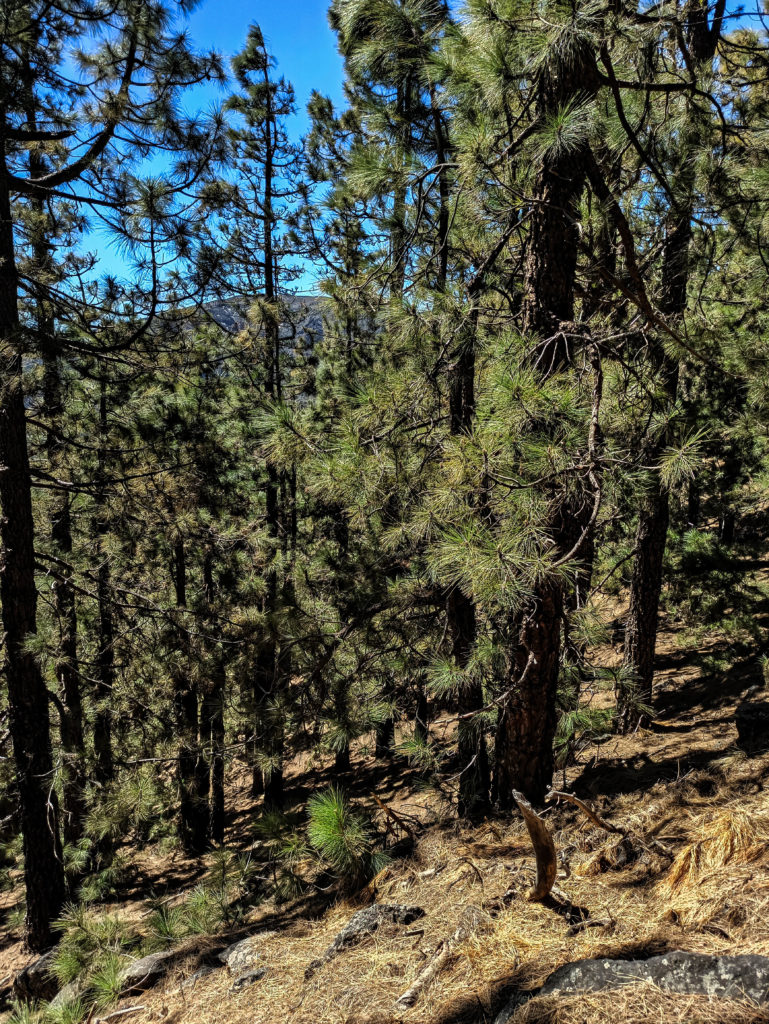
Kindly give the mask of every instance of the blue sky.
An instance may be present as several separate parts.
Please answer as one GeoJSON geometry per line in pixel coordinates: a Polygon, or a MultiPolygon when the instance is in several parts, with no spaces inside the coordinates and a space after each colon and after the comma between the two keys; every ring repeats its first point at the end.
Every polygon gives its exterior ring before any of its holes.
{"type": "MultiPolygon", "coordinates": [[[[288,123],[290,134],[297,141],[308,128],[306,106],[313,88],[330,96],[336,105],[342,104],[343,66],[336,45],[336,37],[328,25],[327,14],[328,0],[203,0],[185,23],[193,47],[200,50],[215,50],[221,54],[229,72],[229,60],[244,46],[249,26],[254,23],[260,24],[268,49],[277,61],[276,76],[281,75],[294,85],[298,113],[288,123]]],[[[130,272],[113,239],[95,225],[95,229],[86,239],[85,246],[99,255],[98,275],[109,273],[121,277],[130,272]]],[[[187,91],[183,104],[190,114],[223,102],[229,90],[211,84],[187,91]]],[[[311,290],[313,278],[306,275],[294,285],[303,291],[311,290]]]]}
{"type": "MultiPolygon", "coordinates": [[[[329,95],[337,103],[341,102],[343,71],[334,36],[327,22],[327,0],[203,0],[188,21],[190,37],[198,48],[219,51],[227,61],[244,46],[249,24],[256,23],[260,25],[268,48],[277,60],[277,71],[294,85],[299,113],[292,128],[297,137],[307,125],[304,109],[313,88],[329,95]]],[[[210,100],[221,99],[221,89],[209,89],[210,100]]]]}

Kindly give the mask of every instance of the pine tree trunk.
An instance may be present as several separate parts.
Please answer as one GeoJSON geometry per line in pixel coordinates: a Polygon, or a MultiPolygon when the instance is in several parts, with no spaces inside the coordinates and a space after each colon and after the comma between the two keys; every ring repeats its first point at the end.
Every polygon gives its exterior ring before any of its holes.
{"type": "MultiPolygon", "coordinates": [[[[534,594],[510,624],[513,641],[509,695],[499,718],[495,745],[496,761],[495,793],[501,809],[513,807],[512,789],[520,790],[532,803],[541,803],[553,778],[553,743],[557,722],[556,699],[561,649],[561,629],[564,606],[563,586],[559,579],[542,579],[534,594]]],[[[529,360],[544,381],[571,361],[574,338],[574,289],[579,239],[579,204],[585,185],[589,152],[587,141],[565,153],[553,152],[544,157],[535,180],[524,264],[522,315],[523,332],[532,338],[529,360]]],[[[569,67],[551,67],[540,80],[537,102],[539,118],[547,118],[578,96],[597,89],[598,78],[593,54],[583,46],[583,52],[568,55],[569,67]]],[[[570,550],[569,541],[572,526],[563,511],[551,524],[550,535],[554,551],[564,554],[570,550]]]]}
{"type": "MultiPolygon", "coordinates": [[[[50,534],[53,554],[62,560],[57,566],[53,586],[53,603],[60,636],[54,668],[59,690],[60,725],[59,729],[62,761],[62,795],[61,818],[63,839],[68,844],[75,845],[82,838],[85,810],[85,751],[82,701],[77,653],[77,613],[71,565],[72,542],[70,496],[66,488],[52,493],[50,509],[50,534]]],[[[38,335],[44,370],[43,383],[44,413],[47,425],[45,446],[50,476],[56,480],[62,476],[64,399],[53,311],[44,286],[38,282],[44,280],[51,261],[48,233],[50,226],[43,201],[36,197],[30,201],[35,217],[30,233],[35,269],[33,280],[38,335]]],[[[45,163],[40,149],[33,147],[28,154],[30,178],[40,178],[45,172],[45,163]]],[[[37,127],[35,109],[31,107],[27,112],[28,125],[37,127]]],[[[27,62],[24,75],[28,87],[32,87],[32,71],[27,62]]]]}
{"type": "Polygon", "coordinates": [[[563,607],[563,593],[559,581],[544,581],[538,588],[524,615],[518,633],[519,643],[514,653],[514,686],[499,718],[496,741],[497,760],[496,765],[495,792],[500,809],[509,810],[515,806],[513,790],[521,790],[530,801],[541,804],[551,783],[554,768],[553,741],[557,722],[556,697],[560,664],[560,638],[563,607]]]}
{"type": "Polygon", "coordinates": [[[424,688],[424,684],[421,680],[415,715],[414,732],[415,738],[418,742],[427,743],[429,734],[429,704],[427,695],[424,688]]]}
{"type": "MultiPolygon", "coordinates": [[[[179,836],[186,853],[194,856],[201,853],[207,848],[209,819],[207,796],[208,771],[199,738],[198,692],[190,681],[186,670],[189,650],[188,635],[181,620],[178,631],[178,644],[183,663],[174,673],[174,710],[179,743],[176,774],[179,793],[179,836]]],[[[186,589],[186,556],[184,542],[180,540],[174,545],[174,585],[177,612],[182,615],[187,606],[186,589]]]]}
{"type": "MultiPolygon", "coordinates": [[[[658,471],[652,479],[652,487],[639,514],[623,665],[629,683],[620,685],[617,706],[617,731],[627,732],[643,724],[649,715],[642,708],[652,706],[654,665],[663,564],[669,518],[669,496],[658,471]]],[[[672,324],[680,320],[686,310],[689,275],[689,250],[691,242],[695,172],[692,149],[699,140],[695,117],[679,131],[679,157],[674,186],[676,201],[667,218],[659,309],[672,324]]],[[[687,41],[695,62],[700,65],[713,59],[720,35],[724,5],[718,0],[712,27],[708,25],[708,3],[694,0],[688,6],[687,41]]],[[[651,354],[662,381],[667,411],[672,410],[678,396],[679,366],[666,353],[662,341],[658,341],[651,354]]],[[[656,465],[671,440],[669,430],[663,429],[645,461],[656,465]]]]}
{"type": "Polygon", "coordinates": [[[21,336],[17,303],[17,281],[12,218],[4,151],[0,168],[0,414],[0,539],[3,548],[0,563],[0,596],[5,644],[5,669],[8,691],[9,717],[20,803],[27,908],[25,938],[30,949],[40,951],[52,943],[51,924],[63,905],[65,888],[59,829],[59,815],[50,734],[48,692],[36,657],[25,648],[27,638],[36,632],[37,593],[35,579],[34,530],[32,507],[32,488],[28,452],[22,376],[21,336]]]}
{"type": "MultiPolygon", "coordinates": [[[[457,708],[459,716],[458,734],[457,738],[459,781],[458,815],[473,820],[481,818],[489,809],[489,799],[490,777],[487,748],[484,735],[474,715],[483,708],[483,693],[480,681],[468,680],[459,689],[457,708]]],[[[476,638],[476,616],[474,603],[458,589],[454,589],[449,595],[447,612],[452,634],[452,652],[457,669],[466,670],[476,638]]]]}
{"type": "MultiPolygon", "coordinates": [[[[62,564],[58,569],[53,588],[53,601],[60,632],[60,638],[55,665],[61,706],[60,737],[63,763],[62,772],[62,829],[65,842],[75,845],[82,836],[85,810],[84,788],[85,754],[82,701],[78,663],[77,640],[77,613],[74,588],[69,564],[62,564]]],[[[56,356],[45,356],[45,378],[44,387],[46,411],[51,427],[47,447],[51,475],[57,477],[62,445],[55,434],[61,427],[62,412],[61,385],[56,356]]],[[[51,540],[54,553],[65,563],[70,563],[73,550],[69,493],[54,493],[51,511],[51,540]]]]}
{"type": "MultiPolygon", "coordinates": [[[[457,743],[459,783],[458,813],[461,818],[480,819],[489,809],[490,775],[487,748],[484,733],[473,716],[483,708],[483,690],[479,681],[466,679],[459,689],[457,703],[459,722],[457,743]]],[[[470,317],[467,334],[461,338],[450,382],[450,428],[453,435],[467,433],[472,429],[475,407],[474,379],[475,375],[475,344],[477,325],[477,306],[470,317]]],[[[446,612],[454,662],[461,673],[467,669],[476,639],[476,612],[474,602],[457,587],[447,594],[446,612]]]]}
{"type": "Polygon", "coordinates": [[[98,632],[96,662],[95,712],[93,726],[93,736],[95,759],[95,778],[102,784],[112,779],[114,772],[114,762],[112,746],[112,705],[115,676],[114,663],[114,641],[115,637],[113,613],[111,598],[111,574],[108,555],[105,549],[104,540],[109,531],[106,488],[106,448],[108,440],[108,423],[106,381],[106,366],[102,366],[102,375],[100,384],[98,465],[97,474],[96,520],[97,551],[99,560],[97,571],[98,632]]]}
{"type": "Polygon", "coordinates": [[[212,841],[220,845],[224,843],[225,826],[224,769],[224,743],[225,739],[223,714],[225,683],[223,666],[217,665],[214,671],[214,678],[211,691],[204,700],[203,716],[205,723],[205,732],[210,748],[210,799],[209,832],[212,841]]]}

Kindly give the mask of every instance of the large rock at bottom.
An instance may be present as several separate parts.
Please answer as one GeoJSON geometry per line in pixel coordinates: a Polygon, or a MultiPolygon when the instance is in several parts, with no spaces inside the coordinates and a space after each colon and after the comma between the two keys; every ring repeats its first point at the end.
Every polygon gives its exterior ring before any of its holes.
{"type": "Polygon", "coordinates": [[[49,1000],[58,992],[59,984],[50,970],[57,950],[53,949],[47,952],[17,973],[14,979],[13,988],[14,997],[19,1000],[49,1000]]]}
{"type": "Polygon", "coordinates": [[[174,962],[176,955],[173,951],[165,951],[151,954],[129,964],[120,972],[119,979],[122,992],[141,990],[151,987],[167,974],[174,962]]]}
{"type": "Polygon", "coordinates": [[[769,1003],[769,958],[755,955],[719,956],[674,951],[641,961],[629,961],[605,959],[588,959],[565,965],[551,975],[537,992],[517,994],[495,1020],[495,1024],[507,1024],[517,1009],[531,997],[609,990],[633,984],[651,983],[663,991],[675,994],[700,995],[721,999],[746,1000],[759,1005],[769,1003]]]}

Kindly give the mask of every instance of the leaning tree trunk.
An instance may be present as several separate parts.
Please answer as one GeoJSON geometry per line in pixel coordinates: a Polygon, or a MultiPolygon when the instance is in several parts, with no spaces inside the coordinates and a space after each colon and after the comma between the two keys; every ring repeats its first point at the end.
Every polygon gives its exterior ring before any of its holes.
{"type": "Polygon", "coordinates": [[[26,941],[29,948],[38,952],[52,943],[51,922],[59,913],[66,893],[59,830],[59,813],[51,745],[47,688],[34,653],[26,648],[28,638],[36,632],[37,595],[35,580],[34,531],[31,481],[22,377],[22,353],[17,301],[17,284],[12,217],[4,150],[0,174],[0,485],[2,559],[0,563],[0,597],[5,638],[5,669],[8,691],[9,717],[20,803],[26,894],[26,941]]]}

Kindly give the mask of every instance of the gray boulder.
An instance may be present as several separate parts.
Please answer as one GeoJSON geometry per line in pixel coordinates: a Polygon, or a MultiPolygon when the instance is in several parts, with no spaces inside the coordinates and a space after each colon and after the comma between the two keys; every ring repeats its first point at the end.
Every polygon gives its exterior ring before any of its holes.
{"type": "Polygon", "coordinates": [[[167,974],[174,962],[176,955],[173,951],[165,951],[151,954],[129,964],[120,972],[119,979],[122,992],[143,990],[151,987],[167,974]]]}
{"type": "Polygon", "coordinates": [[[554,972],[538,992],[516,994],[496,1018],[495,1024],[506,1024],[527,998],[608,990],[639,983],[651,983],[663,991],[676,994],[701,995],[719,999],[746,1000],[759,1005],[769,1003],[769,958],[755,955],[719,956],[674,951],[641,961],[629,961],[606,959],[588,959],[565,965],[554,972]]]}
{"type": "Polygon", "coordinates": [[[218,959],[227,966],[232,975],[240,975],[254,968],[260,957],[259,947],[265,939],[275,935],[276,931],[265,931],[256,933],[231,945],[218,954],[218,959]]]}
{"type": "Polygon", "coordinates": [[[22,1001],[37,1000],[50,1000],[57,993],[59,986],[55,977],[51,972],[52,963],[56,953],[56,949],[51,949],[16,974],[13,984],[13,993],[15,998],[22,1001]]]}

